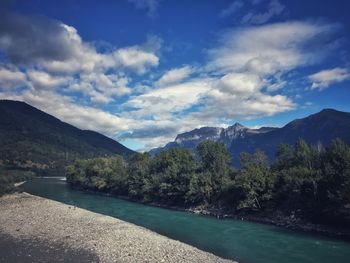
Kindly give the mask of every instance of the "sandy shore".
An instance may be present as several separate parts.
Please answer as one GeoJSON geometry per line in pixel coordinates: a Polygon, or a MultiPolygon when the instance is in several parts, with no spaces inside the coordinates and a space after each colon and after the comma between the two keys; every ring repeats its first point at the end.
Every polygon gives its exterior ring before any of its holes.
{"type": "Polygon", "coordinates": [[[0,262],[134,262],[233,262],[215,256],[178,241],[165,237],[141,227],[107,216],[102,215],[43,198],[23,193],[4,196],[0,200],[0,257],[0,262]]]}

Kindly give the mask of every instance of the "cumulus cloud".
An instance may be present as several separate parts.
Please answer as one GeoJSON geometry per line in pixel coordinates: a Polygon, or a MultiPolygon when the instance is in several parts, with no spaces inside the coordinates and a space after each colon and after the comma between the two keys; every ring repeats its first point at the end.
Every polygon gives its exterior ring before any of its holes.
{"type": "Polygon", "coordinates": [[[153,89],[143,94],[131,98],[128,102],[124,104],[124,107],[135,108],[132,112],[136,117],[141,117],[153,115],[153,118],[158,120],[167,119],[174,113],[181,112],[186,109],[187,109],[196,104],[204,93],[208,92],[211,86],[211,79],[194,79],[183,83],[179,83],[164,87],[164,88],[153,89]]]}
{"type": "MultiPolygon", "coordinates": [[[[128,94],[132,91],[128,85],[131,78],[124,75],[132,72],[139,75],[146,73],[148,69],[159,66],[159,59],[157,53],[161,46],[161,39],[152,35],[144,44],[118,48],[111,47],[107,52],[100,52],[92,43],[84,42],[75,28],[58,21],[42,17],[34,17],[5,13],[1,19],[0,28],[0,50],[6,55],[8,62],[20,67],[24,67],[23,73],[17,72],[16,79],[27,76],[29,80],[28,86],[37,89],[49,88],[54,89],[65,87],[65,91],[79,92],[88,98],[92,103],[109,103],[116,97],[128,94]]],[[[4,87],[10,86],[10,77],[15,78],[14,73],[10,76],[7,71],[7,78],[3,77],[4,87]]]]}
{"type": "Polygon", "coordinates": [[[329,86],[333,84],[342,82],[350,79],[350,73],[349,69],[336,67],[336,68],[324,70],[321,71],[316,73],[309,76],[309,79],[312,83],[311,89],[317,89],[322,90],[328,88],[329,86]]]}
{"type": "MultiPolygon", "coordinates": [[[[294,109],[297,105],[286,95],[272,94],[286,86],[286,82],[283,78],[283,74],[297,68],[313,64],[329,50],[326,44],[321,51],[315,51],[309,47],[314,44],[314,39],[318,39],[319,44],[323,44],[323,37],[332,35],[338,29],[337,25],[324,24],[308,22],[286,22],[259,26],[252,26],[225,32],[221,38],[217,47],[208,51],[209,59],[206,69],[210,72],[214,72],[221,75],[210,90],[200,101],[203,106],[199,112],[192,113],[198,118],[207,119],[222,119],[222,120],[255,118],[263,116],[271,116],[278,113],[294,109]]],[[[327,41],[331,38],[326,37],[327,41]]]]}
{"type": "Polygon", "coordinates": [[[165,86],[171,84],[176,83],[185,79],[190,76],[193,72],[194,70],[192,67],[188,66],[184,66],[184,67],[172,69],[167,71],[156,83],[157,86],[165,86]]]}
{"type": "Polygon", "coordinates": [[[327,44],[323,43],[323,50],[307,48],[307,43],[311,43],[316,37],[320,46],[323,38],[318,38],[322,34],[325,39],[329,41],[327,36],[331,36],[338,29],[337,25],[306,22],[286,22],[259,26],[249,27],[226,32],[221,38],[218,47],[210,50],[209,53],[210,61],[208,65],[208,70],[235,71],[246,70],[261,75],[273,74],[282,70],[288,70],[297,67],[313,63],[319,57],[323,57],[323,52],[327,52],[327,44]]]}
{"type": "MultiPolygon", "coordinates": [[[[44,68],[51,72],[58,73],[73,73],[80,72],[89,73],[99,71],[106,71],[109,69],[129,69],[141,74],[145,73],[148,68],[158,66],[159,60],[158,56],[155,53],[156,50],[150,50],[150,46],[149,42],[146,42],[145,46],[133,46],[116,49],[107,53],[99,53],[93,45],[83,42],[76,29],[67,25],[63,25],[70,39],[71,56],[64,60],[48,60],[43,63],[44,68]]],[[[152,43],[155,45],[160,43],[152,43]]]]}
{"type": "Polygon", "coordinates": [[[28,65],[38,64],[50,72],[61,73],[91,72],[98,70],[102,71],[113,68],[128,68],[143,74],[147,68],[157,66],[160,60],[155,53],[161,43],[159,39],[154,37],[149,39],[144,45],[118,48],[105,53],[100,53],[92,44],[83,41],[74,27],[66,25],[58,21],[42,17],[34,17],[19,15],[5,13],[1,19],[0,28],[0,50],[4,52],[13,63],[18,64],[24,63],[28,65]]]}
{"type": "Polygon", "coordinates": [[[223,92],[234,95],[240,95],[242,96],[251,94],[257,92],[262,85],[262,81],[257,75],[240,73],[230,73],[228,74],[223,76],[219,81],[218,85],[218,89],[222,91],[223,92]]]}
{"type": "Polygon", "coordinates": [[[16,63],[32,63],[33,61],[52,60],[64,60],[68,58],[72,55],[71,42],[70,36],[63,24],[57,21],[45,18],[46,17],[34,17],[24,16],[1,12],[0,35],[0,49],[6,52],[7,56],[16,63]]]}
{"type": "Polygon", "coordinates": [[[40,88],[38,89],[45,88],[51,88],[59,86],[61,86],[67,83],[72,78],[69,76],[67,77],[63,76],[54,76],[42,71],[32,70],[28,70],[27,73],[32,85],[35,87],[33,88],[40,88]]]}
{"type": "Polygon", "coordinates": [[[131,47],[119,49],[114,52],[113,55],[116,60],[116,65],[120,64],[121,65],[127,68],[129,68],[134,70],[140,74],[141,74],[145,73],[147,68],[150,67],[158,66],[159,62],[159,58],[154,54],[143,50],[139,47],[135,46],[137,47],[131,47]]]}
{"type": "Polygon", "coordinates": [[[229,121],[233,119],[250,119],[265,116],[271,116],[281,112],[283,112],[294,109],[296,105],[292,100],[285,96],[279,95],[271,95],[260,92],[245,94],[243,97],[236,94],[230,96],[226,93],[219,90],[212,90],[208,96],[204,98],[204,103],[206,106],[199,112],[192,115],[203,120],[210,119],[222,119],[226,121],[229,121]]]}
{"type": "MultiPolygon", "coordinates": [[[[5,13],[0,25],[0,48],[8,57],[10,61],[16,64],[37,65],[48,72],[40,72],[41,79],[45,76],[46,79],[52,78],[48,73],[61,74],[91,73],[97,71],[104,72],[110,69],[116,68],[123,69],[127,68],[135,71],[138,73],[145,73],[148,67],[158,66],[158,58],[152,51],[148,51],[139,46],[135,46],[116,49],[108,53],[100,53],[90,44],[83,41],[75,28],[64,24],[60,22],[43,17],[33,17],[17,15],[5,13]]],[[[38,77],[39,73],[34,76],[38,77]]]]}
{"type": "MultiPolygon", "coordinates": [[[[333,32],[337,30],[337,26],[333,25],[305,22],[289,22],[262,26],[246,27],[232,31],[226,31],[215,48],[208,51],[209,58],[206,65],[197,72],[200,76],[192,77],[188,67],[169,70],[151,87],[144,89],[144,93],[130,98],[123,106],[130,109],[129,113],[133,119],[138,119],[143,125],[132,132],[124,134],[122,138],[140,139],[146,142],[146,147],[157,146],[164,141],[168,142],[181,132],[203,126],[226,124],[238,119],[249,119],[273,115],[294,109],[298,107],[291,97],[275,93],[288,85],[282,74],[297,68],[307,66],[317,62],[317,57],[322,57],[323,53],[311,51],[312,43],[316,37],[322,46],[322,36],[331,36],[333,32]],[[152,131],[157,131],[158,136],[152,131]]],[[[327,47],[321,51],[327,53],[327,47]]]]}
{"type": "MultiPolygon", "coordinates": [[[[297,106],[291,97],[282,92],[287,85],[284,74],[301,67],[314,64],[331,49],[333,33],[338,29],[337,25],[308,22],[290,22],[256,26],[245,26],[238,29],[223,32],[216,46],[208,50],[207,60],[200,68],[187,65],[166,70],[157,80],[158,73],[145,74],[160,64],[160,51],[162,41],[157,37],[151,37],[143,44],[121,47],[110,47],[103,52],[92,43],[85,42],[80,36],[75,28],[54,20],[10,15],[5,18],[5,26],[0,23],[0,49],[8,60],[0,66],[0,97],[5,98],[22,100],[80,128],[95,130],[122,140],[131,139],[142,140],[148,149],[170,141],[179,133],[203,126],[213,126],[227,124],[234,120],[270,116],[293,109],[297,106]],[[36,50],[52,42],[58,42],[60,48],[52,44],[49,50],[36,50]],[[32,34],[20,33],[28,29],[26,23],[37,29],[32,34]],[[22,41],[30,44],[28,50],[24,50],[22,41]],[[26,85],[27,89],[15,90],[26,85]],[[112,105],[117,113],[112,114],[112,105]]],[[[342,68],[330,73],[318,73],[310,76],[310,81],[320,88],[347,78],[349,73],[342,68]]]]}
{"type": "Polygon", "coordinates": [[[129,79],[122,75],[113,74],[95,73],[91,73],[89,74],[81,74],[79,79],[74,81],[69,87],[68,91],[76,92],[77,91],[87,95],[93,103],[105,104],[111,102],[114,97],[125,95],[131,93],[131,89],[128,86],[129,79]]]}
{"type": "Polygon", "coordinates": [[[7,89],[14,89],[27,85],[27,81],[26,76],[23,72],[16,70],[12,70],[4,68],[0,68],[0,88],[7,89]]]}
{"type": "Polygon", "coordinates": [[[49,90],[28,90],[20,94],[0,93],[0,99],[12,99],[26,102],[52,115],[77,127],[83,129],[93,130],[105,134],[109,136],[113,136],[122,131],[127,130],[130,128],[133,121],[126,118],[122,118],[94,107],[78,105],[71,97],[63,96],[49,90]]]}

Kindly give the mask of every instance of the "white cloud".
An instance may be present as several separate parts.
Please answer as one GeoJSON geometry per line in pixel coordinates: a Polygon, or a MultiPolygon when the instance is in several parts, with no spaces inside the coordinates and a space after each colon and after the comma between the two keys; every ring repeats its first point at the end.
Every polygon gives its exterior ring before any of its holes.
{"type": "MultiPolygon", "coordinates": [[[[48,29],[58,29],[58,35],[50,34],[51,41],[40,43],[40,47],[54,40],[62,44],[64,55],[54,46],[52,51],[55,55],[48,52],[41,53],[33,51],[38,45],[29,46],[35,57],[32,61],[28,53],[22,54],[20,47],[11,50],[13,57],[18,59],[10,62],[18,65],[25,62],[25,67],[20,67],[23,72],[8,66],[0,70],[0,84],[4,82],[1,97],[23,100],[63,120],[81,128],[95,130],[115,138],[142,140],[146,148],[151,148],[172,140],[178,133],[204,126],[215,126],[230,123],[234,120],[255,118],[263,116],[268,116],[294,109],[298,105],[281,90],[287,86],[285,76],[289,71],[315,63],[327,53],[330,36],[337,26],[310,22],[290,22],[259,26],[247,26],[224,32],[216,47],[209,50],[207,62],[200,68],[187,65],[167,70],[158,80],[159,72],[148,72],[160,64],[159,50],[162,44],[159,38],[151,37],[143,44],[124,47],[111,47],[102,53],[92,44],[83,41],[75,28],[49,20],[53,25],[48,29]],[[11,89],[27,84],[29,89],[12,92],[11,89]],[[321,40],[326,37],[327,44],[321,40]]],[[[324,82],[331,82],[330,78],[316,76],[312,81],[320,85],[324,82]]],[[[34,37],[41,36],[52,31],[47,29],[34,37]]],[[[27,42],[31,41],[30,34],[24,36],[27,42]]],[[[13,34],[13,39],[18,39],[17,34],[13,34]]]]}
{"type": "Polygon", "coordinates": [[[228,74],[223,76],[219,81],[218,85],[218,89],[226,93],[234,95],[242,96],[249,95],[258,91],[261,89],[262,85],[262,80],[256,75],[251,74],[235,73],[230,73],[228,74]]]}
{"type": "Polygon", "coordinates": [[[26,16],[7,14],[4,20],[5,25],[0,28],[0,51],[4,51],[8,56],[11,62],[17,65],[24,66],[23,72],[13,72],[8,70],[1,73],[6,76],[2,76],[3,87],[23,85],[23,78],[31,79],[27,85],[34,89],[48,88],[53,89],[63,89],[67,92],[71,91],[78,92],[87,97],[92,103],[107,104],[117,97],[132,93],[129,84],[132,79],[129,75],[133,73],[143,74],[153,67],[157,67],[159,63],[159,58],[156,53],[160,50],[162,42],[160,38],[155,36],[149,36],[144,44],[111,49],[103,53],[98,51],[93,44],[83,41],[75,28],[60,22],[46,18],[38,18],[26,16]],[[24,42],[29,46],[24,48],[24,42]]]}
{"type": "Polygon", "coordinates": [[[8,54],[10,59],[16,64],[35,65],[54,73],[61,73],[70,74],[82,72],[88,73],[89,72],[103,71],[116,68],[123,69],[127,68],[135,71],[139,73],[143,73],[150,67],[154,67],[158,65],[159,59],[155,53],[160,47],[162,41],[156,37],[149,37],[147,41],[144,45],[137,45],[119,48],[103,53],[97,51],[93,44],[83,41],[75,28],[57,21],[42,17],[39,19],[35,17],[7,14],[5,13],[4,24],[0,29],[0,49],[8,54]]]}
{"type": "Polygon", "coordinates": [[[204,94],[203,93],[199,102],[203,105],[202,106],[199,111],[191,114],[192,118],[196,119],[200,119],[204,122],[209,122],[214,123],[220,120],[230,121],[240,119],[249,119],[264,116],[270,116],[293,109],[296,107],[295,103],[288,97],[280,95],[271,95],[266,91],[264,89],[268,83],[257,75],[249,73],[229,73],[213,82],[210,90],[204,94]]]}
{"type": "Polygon", "coordinates": [[[282,4],[277,0],[271,0],[268,5],[267,10],[267,11],[262,13],[252,12],[247,13],[249,14],[244,15],[241,21],[241,23],[246,24],[261,24],[265,23],[271,19],[272,18],[279,15],[285,10],[285,6],[282,4]]]}
{"type": "Polygon", "coordinates": [[[288,85],[283,75],[294,69],[318,62],[316,57],[322,57],[323,52],[327,52],[327,47],[316,53],[312,47],[315,39],[322,46],[322,39],[319,35],[327,36],[337,29],[337,25],[330,25],[307,22],[290,22],[261,26],[247,27],[232,31],[225,32],[216,48],[209,50],[209,59],[207,65],[197,71],[201,77],[191,78],[188,71],[181,68],[168,71],[156,82],[154,86],[143,89],[144,93],[133,97],[123,106],[134,110],[127,113],[134,119],[139,119],[142,127],[136,128],[133,133],[127,134],[123,137],[144,140],[146,147],[154,146],[158,143],[171,141],[180,132],[203,126],[215,126],[241,119],[251,119],[266,116],[271,116],[283,112],[295,109],[297,106],[291,97],[275,93],[288,85]]]}
{"type": "Polygon", "coordinates": [[[10,99],[23,101],[40,109],[54,116],[79,128],[100,132],[109,136],[113,136],[122,131],[128,130],[133,122],[133,120],[119,117],[94,107],[84,106],[79,105],[69,97],[60,95],[52,91],[46,90],[35,91],[31,90],[27,90],[19,95],[4,93],[0,93],[0,98],[5,99],[10,99]]]}
{"type": "Polygon", "coordinates": [[[161,88],[153,89],[143,94],[131,98],[123,107],[131,107],[137,109],[133,112],[139,117],[153,115],[154,118],[158,120],[169,117],[172,113],[180,112],[191,107],[192,105],[196,104],[204,93],[208,92],[211,86],[212,79],[194,79],[187,82],[172,85],[161,88]]]}
{"type": "Polygon", "coordinates": [[[134,70],[140,74],[141,74],[145,73],[148,67],[151,67],[158,66],[159,62],[159,58],[154,54],[150,52],[144,51],[139,47],[127,47],[129,48],[124,48],[116,50],[113,54],[113,58],[114,57],[116,61],[115,65],[121,64],[124,67],[134,70]]]}
{"type": "Polygon", "coordinates": [[[92,73],[88,74],[81,74],[79,79],[75,80],[75,82],[70,85],[68,91],[78,91],[88,96],[92,102],[97,103],[105,104],[110,102],[116,97],[128,94],[130,94],[131,90],[128,86],[129,81],[127,77],[123,76],[119,76],[116,74],[92,73]]]}
{"type": "Polygon", "coordinates": [[[286,96],[278,95],[269,95],[261,92],[257,92],[248,96],[246,94],[244,97],[235,95],[230,96],[226,93],[218,90],[212,90],[208,97],[205,98],[205,105],[206,105],[202,111],[193,115],[204,120],[207,119],[216,119],[220,118],[225,120],[250,119],[265,116],[271,116],[276,114],[294,109],[296,106],[294,102],[286,96]]]}
{"type": "Polygon", "coordinates": [[[26,75],[22,72],[15,69],[13,70],[8,69],[4,68],[0,68],[0,88],[7,89],[15,89],[26,85],[27,84],[26,75]]]}
{"type": "MultiPolygon", "coordinates": [[[[222,36],[218,47],[214,48],[209,51],[210,61],[208,67],[209,70],[218,70],[228,72],[245,70],[260,75],[274,74],[279,71],[288,70],[297,67],[313,63],[318,57],[322,57],[322,53],[327,51],[325,48],[321,50],[312,50],[304,48],[305,44],[313,40],[321,34],[330,35],[337,29],[337,25],[320,24],[316,24],[308,22],[286,22],[245,28],[237,30],[228,31],[222,36]]],[[[323,41],[320,37],[319,42],[323,41]]]]}
{"type": "Polygon", "coordinates": [[[167,85],[176,83],[181,81],[185,79],[191,75],[192,74],[194,70],[192,67],[188,66],[182,66],[184,67],[172,69],[167,71],[156,83],[156,85],[161,87],[163,86],[167,86],[167,85]]]}
{"type": "Polygon", "coordinates": [[[40,88],[38,89],[45,88],[51,88],[63,85],[67,83],[68,81],[72,79],[70,76],[66,77],[62,76],[54,76],[42,71],[30,70],[26,72],[34,88],[40,88]]]}
{"type": "Polygon", "coordinates": [[[346,80],[350,79],[350,72],[349,70],[345,68],[341,68],[337,67],[338,68],[329,69],[318,72],[309,76],[309,80],[313,83],[311,89],[317,89],[322,90],[329,87],[329,86],[333,84],[342,82],[346,80]]]}
{"type": "Polygon", "coordinates": [[[54,73],[69,73],[71,74],[79,72],[89,73],[99,71],[106,71],[109,69],[120,69],[118,70],[128,69],[132,70],[139,74],[145,73],[149,68],[158,66],[159,62],[159,58],[155,53],[161,42],[156,38],[157,42],[152,38],[142,46],[133,46],[120,48],[108,53],[99,53],[93,46],[88,43],[83,42],[76,29],[70,26],[62,24],[62,26],[65,30],[70,44],[70,56],[64,60],[47,60],[42,63],[45,69],[54,73]],[[153,49],[149,47],[152,43],[154,45],[153,49]]]}

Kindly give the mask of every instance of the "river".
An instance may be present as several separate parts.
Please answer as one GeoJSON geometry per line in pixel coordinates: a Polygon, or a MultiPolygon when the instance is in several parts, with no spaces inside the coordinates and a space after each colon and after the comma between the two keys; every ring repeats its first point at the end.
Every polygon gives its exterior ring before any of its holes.
{"type": "Polygon", "coordinates": [[[163,235],[189,244],[222,257],[232,259],[242,263],[341,263],[350,262],[350,243],[317,235],[296,232],[269,225],[230,219],[219,219],[197,215],[186,212],[177,211],[140,204],[112,197],[84,192],[72,189],[65,181],[58,178],[38,178],[23,184],[26,192],[43,197],[121,219],[144,227],[163,235]]]}

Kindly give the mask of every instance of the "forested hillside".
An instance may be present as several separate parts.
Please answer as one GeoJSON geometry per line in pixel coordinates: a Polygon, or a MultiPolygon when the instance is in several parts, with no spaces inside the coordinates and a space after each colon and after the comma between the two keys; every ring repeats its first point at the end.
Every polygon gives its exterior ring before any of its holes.
{"type": "Polygon", "coordinates": [[[62,175],[66,165],[78,158],[90,158],[118,154],[125,156],[134,152],[119,143],[107,137],[96,132],[81,130],[35,108],[23,102],[4,100],[0,102],[0,165],[6,168],[17,168],[34,171],[38,174],[53,175],[62,175]]]}

